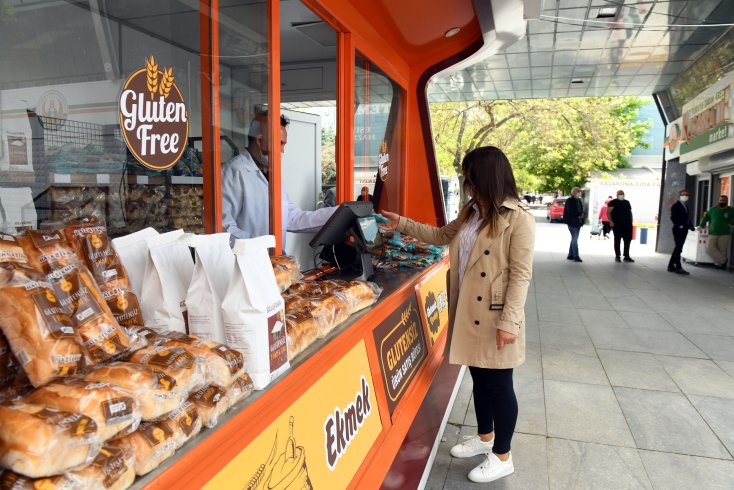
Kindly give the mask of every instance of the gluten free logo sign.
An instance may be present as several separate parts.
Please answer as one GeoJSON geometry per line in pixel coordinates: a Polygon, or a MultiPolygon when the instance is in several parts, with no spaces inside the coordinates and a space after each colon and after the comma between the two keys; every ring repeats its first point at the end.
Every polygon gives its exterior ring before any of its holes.
{"type": "Polygon", "coordinates": [[[156,170],[164,170],[174,165],[182,155],[188,138],[188,115],[183,98],[176,84],[172,67],[160,69],[152,54],[146,61],[145,67],[134,72],[126,81],[119,99],[119,117],[122,130],[127,146],[139,162],[149,168],[156,170]]]}

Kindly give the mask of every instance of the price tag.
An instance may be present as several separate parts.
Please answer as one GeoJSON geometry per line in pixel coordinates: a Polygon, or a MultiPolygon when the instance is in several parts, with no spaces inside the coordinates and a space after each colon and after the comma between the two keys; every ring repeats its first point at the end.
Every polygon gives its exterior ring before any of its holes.
{"type": "Polygon", "coordinates": [[[108,174],[97,174],[96,179],[97,177],[97,183],[100,184],[109,184],[110,182],[110,175],[108,174]]]}
{"type": "Polygon", "coordinates": [[[148,176],[137,176],[136,179],[137,184],[148,184],[148,176]]]}
{"type": "Polygon", "coordinates": [[[66,184],[71,183],[71,175],[69,174],[54,174],[54,182],[57,183],[61,183],[66,184]]]}

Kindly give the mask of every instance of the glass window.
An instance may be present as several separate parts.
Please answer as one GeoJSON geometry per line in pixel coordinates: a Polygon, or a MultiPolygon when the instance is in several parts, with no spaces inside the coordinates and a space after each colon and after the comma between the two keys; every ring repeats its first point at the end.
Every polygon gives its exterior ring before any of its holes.
{"type": "Polygon", "coordinates": [[[136,0],[122,2],[58,1],[10,2],[0,10],[0,111],[0,206],[4,229],[22,226],[42,227],[95,214],[105,219],[111,236],[129,233],[151,225],[160,231],[181,228],[194,232],[203,232],[202,156],[196,143],[201,134],[199,3],[182,0],[155,2],[136,0]]]}
{"type": "Polygon", "coordinates": [[[355,110],[354,129],[355,133],[354,184],[354,199],[373,199],[376,209],[400,211],[401,181],[404,137],[403,132],[402,89],[380,69],[365,58],[358,54],[356,58],[355,81],[355,110]]]}

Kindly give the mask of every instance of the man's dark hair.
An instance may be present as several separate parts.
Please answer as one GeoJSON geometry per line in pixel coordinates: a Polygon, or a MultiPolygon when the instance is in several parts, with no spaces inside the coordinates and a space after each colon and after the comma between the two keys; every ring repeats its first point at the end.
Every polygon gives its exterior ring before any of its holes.
{"type": "MultiPolygon", "coordinates": [[[[262,125],[267,123],[268,114],[266,110],[256,112],[250,124],[250,127],[248,133],[248,145],[253,144],[258,136],[262,133],[262,125]]],[[[289,118],[282,113],[280,116],[280,126],[286,128],[291,124],[289,118]]]]}

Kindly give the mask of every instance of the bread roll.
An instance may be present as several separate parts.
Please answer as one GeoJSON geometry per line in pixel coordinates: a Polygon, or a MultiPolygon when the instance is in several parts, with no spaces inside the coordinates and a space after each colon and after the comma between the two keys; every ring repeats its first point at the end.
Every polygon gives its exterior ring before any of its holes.
{"type": "Polygon", "coordinates": [[[95,421],[100,440],[105,441],[131,426],[137,427],[141,420],[141,414],[136,401],[128,392],[105,382],[89,382],[79,378],[66,378],[66,379],[48,384],[35,390],[25,397],[25,401],[70,412],[78,412],[90,417],[95,421]]]}
{"type": "Polygon", "coordinates": [[[86,482],[76,479],[73,475],[63,474],[45,478],[30,478],[6,469],[6,471],[0,472],[0,489],[5,490],[88,490],[89,486],[86,486],[86,482]]]}
{"type": "Polygon", "coordinates": [[[203,421],[196,405],[191,401],[187,400],[178,408],[167,415],[167,419],[176,432],[175,438],[177,450],[188,441],[199,433],[203,426],[203,421]]]}
{"type": "Polygon", "coordinates": [[[176,380],[176,384],[181,393],[186,396],[195,389],[205,384],[205,378],[202,370],[194,355],[182,347],[175,347],[155,346],[141,349],[132,354],[130,358],[130,362],[146,365],[163,372],[176,380]]]}
{"type": "Polygon", "coordinates": [[[46,282],[44,274],[25,268],[6,268],[12,277],[0,286],[0,328],[20,365],[34,386],[40,386],[49,382],[56,378],[75,374],[82,371],[85,366],[82,348],[77,339],[74,324],[68,314],[65,306],[60,303],[51,284],[46,282]]]}
{"type": "Polygon", "coordinates": [[[40,405],[5,403],[0,405],[0,466],[32,478],[48,477],[62,473],[76,466],[88,463],[96,456],[99,446],[96,424],[92,418],[82,414],[57,410],[40,405]]]}
{"type": "Polygon", "coordinates": [[[319,322],[311,313],[307,307],[290,313],[286,315],[286,329],[288,349],[288,361],[292,360],[318,338],[319,332],[323,327],[320,326],[319,322]]]}
{"type": "Polygon", "coordinates": [[[231,408],[241,401],[250,396],[254,389],[254,384],[249,375],[246,373],[236,379],[236,381],[227,389],[225,396],[228,408],[231,408]]]}
{"type": "Polygon", "coordinates": [[[118,386],[131,394],[137,402],[143,420],[150,420],[155,419],[177,408],[185,400],[185,395],[178,385],[176,379],[151,366],[126,362],[114,362],[109,364],[99,365],[83,378],[88,382],[105,382],[118,386]]]}
{"type": "Polygon", "coordinates": [[[17,240],[23,249],[26,256],[28,257],[30,266],[47,274],[57,269],[70,265],[80,263],[80,259],[75,252],[73,247],[67,241],[61,230],[28,230],[26,236],[18,237],[17,240]]]}
{"type": "Polygon", "coordinates": [[[95,459],[87,467],[67,473],[63,476],[85,483],[85,489],[124,490],[131,486],[135,479],[135,458],[133,450],[108,444],[103,446],[95,459]]]}
{"type": "Polygon", "coordinates": [[[164,461],[176,452],[176,431],[170,420],[164,418],[153,421],[143,421],[136,431],[122,438],[111,441],[110,445],[126,450],[134,455],[134,469],[136,475],[141,476],[156,468],[164,461]]]}
{"type": "Polygon", "coordinates": [[[215,385],[209,385],[195,391],[189,396],[189,400],[196,405],[199,414],[202,420],[203,425],[209,428],[216,426],[220,417],[228,410],[229,406],[225,390],[215,385]]]}
{"type": "Polygon", "coordinates": [[[22,247],[15,237],[7,235],[0,235],[0,263],[5,264],[12,264],[30,267],[29,260],[22,247]]]}
{"type": "Polygon", "coordinates": [[[277,284],[281,293],[285,292],[292,284],[292,279],[290,271],[286,267],[279,265],[273,265],[273,270],[277,284]]]}
{"type": "Polygon", "coordinates": [[[129,340],[126,333],[119,325],[112,314],[100,291],[86,267],[80,264],[73,264],[56,270],[48,275],[60,304],[67,308],[74,325],[78,337],[88,361],[92,364],[96,364],[115,358],[120,358],[128,352],[129,340]]]}
{"type": "Polygon", "coordinates": [[[335,293],[330,293],[322,296],[312,298],[311,303],[311,312],[314,317],[321,320],[318,336],[323,337],[340,324],[348,319],[350,315],[350,305],[346,298],[335,293]]]}
{"type": "Polygon", "coordinates": [[[311,295],[303,291],[297,291],[292,293],[284,295],[283,297],[285,305],[285,309],[286,313],[310,306],[311,299],[311,295]]]}
{"type": "Polygon", "coordinates": [[[236,378],[245,372],[244,357],[242,353],[225,345],[212,341],[204,341],[197,337],[170,331],[160,335],[168,339],[160,345],[183,347],[196,357],[197,361],[203,370],[206,384],[214,384],[221,387],[226,387],[233,383],[236,378]]]}

